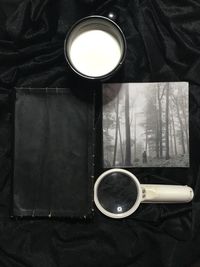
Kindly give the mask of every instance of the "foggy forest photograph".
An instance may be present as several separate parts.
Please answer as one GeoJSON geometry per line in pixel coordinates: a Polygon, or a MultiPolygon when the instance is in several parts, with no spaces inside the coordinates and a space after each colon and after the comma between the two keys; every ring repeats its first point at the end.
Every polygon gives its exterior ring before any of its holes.
{"type": "Polygon", "coordinates": [[[189,90],[187,82],[162,82],[158,83],[111,83],[103,84],[103,113],[102,117],[103,145],[103,156],[104,168],[117,167],[189,167],[189,103],[188,98],[189,90]]]}

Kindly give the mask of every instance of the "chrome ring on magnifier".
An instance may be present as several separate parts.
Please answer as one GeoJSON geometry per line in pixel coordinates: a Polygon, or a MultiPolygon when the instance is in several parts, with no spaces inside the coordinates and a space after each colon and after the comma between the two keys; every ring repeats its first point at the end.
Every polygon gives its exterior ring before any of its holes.
{"type": "Polygon", "coordinates": [[[141,184],[138,180],[135,175],[128,171],[123,169],[116,169],[118,168],[106,171],[99,176],[95,183],[94,190],[94,201],[98,209],[105,215],[109,217],[117,219],[124,218],[130,215],[135,212],[141,203],[179,203],[190,202],[193,198],[194,194],[192,188],[188,186],[174,185],[148,184],[141,184]]]}

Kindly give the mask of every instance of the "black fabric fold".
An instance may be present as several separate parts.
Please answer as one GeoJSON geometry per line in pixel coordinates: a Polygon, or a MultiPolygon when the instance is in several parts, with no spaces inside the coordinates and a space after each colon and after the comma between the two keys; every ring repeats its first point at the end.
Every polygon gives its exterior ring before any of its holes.
{"type": "MultiPolygon", "coordinates": [[[[198,267],[200,263],[200,183],[200,159],[199,155],[200,143],[200,63],[199,48],[200,38],[199,1],[195,0],[182,1],[146,0],[129,0],[125,1],[117,0],[100,1],[74,0],[48,1],[0,0],[0,84],[1,88],[0,99],[0,214],[0,265],[8,267],[18,266],[69,267],[91,266],[122,267],[142,266],[146,267],[198,267]],[[9,218],[11,176],[12,138],[12,98],[10,94],[14,87],[44,88],[48,87],[75,88],[82,99],[86,96],[82,86],[83,82],[72,74],[65,61],[63,53],[63,43],[67,32],[74,22],[82,17],[94,14],[106,15],[111,11],[117,12],[117,22],[123,30],[127,40],[128,49],[123,71],[112,78],[109,82],[178,81],[188,81],[190,93],[190,168],[186,171],[179,169],[174,170],[164,169],[132,170],[141,181],[177,184],[188,184],[194,188],[195,197],[192,203],[171,206],[163,205],[142,205],[137,212],[130,217],[120,221],[113,220],[105,217],[95,209],[94,218],[86,221],[56,220],[15,220],[9,218]]],[[[100,159],[96,160],[96,177],[102,171],[100,159]]],[[[97,142],[102,137],[97,131],[97,142]]],[[[101,152],[97,148],[97,157],[101,152]]],[[[95,89],[96,85],[90,85],[95,89]]]]}

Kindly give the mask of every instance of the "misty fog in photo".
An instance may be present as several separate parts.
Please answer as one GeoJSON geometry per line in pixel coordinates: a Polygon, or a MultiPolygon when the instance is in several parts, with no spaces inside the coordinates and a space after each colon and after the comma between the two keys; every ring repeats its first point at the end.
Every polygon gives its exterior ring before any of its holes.
{"type": "Polygon", "coordinates": [[[165,83],[113,83],[103,85],[103,159],[105,168],[114,167],[189,167],[189,135],[188,116],[189,112],[188,101],[188,82],[167,82],[165,83]]]}

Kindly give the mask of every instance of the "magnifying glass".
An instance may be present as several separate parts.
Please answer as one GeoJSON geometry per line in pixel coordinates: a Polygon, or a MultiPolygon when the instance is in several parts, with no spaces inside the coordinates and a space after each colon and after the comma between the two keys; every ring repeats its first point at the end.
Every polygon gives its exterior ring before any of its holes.
{"type": "Polygon", "coordinates": [[[128,171],[123,169],[116,169],[118,168],[106,171],[99,176],[95,183],[94,190],[94,200],[97,207],[103,214],[109,217],[117,219],[124,218],[130,215],[135,212],[141,203],[179,203],[190,202],[193,198],[194,194],[192,188],[188,186],[172,185],[146,184],[141,184],[138,180],[135,175],[128,171]]]}
{"type": "Polygon", "coordinates": [[[125,58],[126,50],[126,41],[123,33],[120,27],[112,20],[106,17],[96,15],[83,18],[74,24],[68,33],[65,40],[64,45],[64,51],[65,57],[68,63],[72,70],[82,77],[95,80],[96,79],[102,80],[107,78],[115,73],[119,69],[123,62],[125,58]]]}

